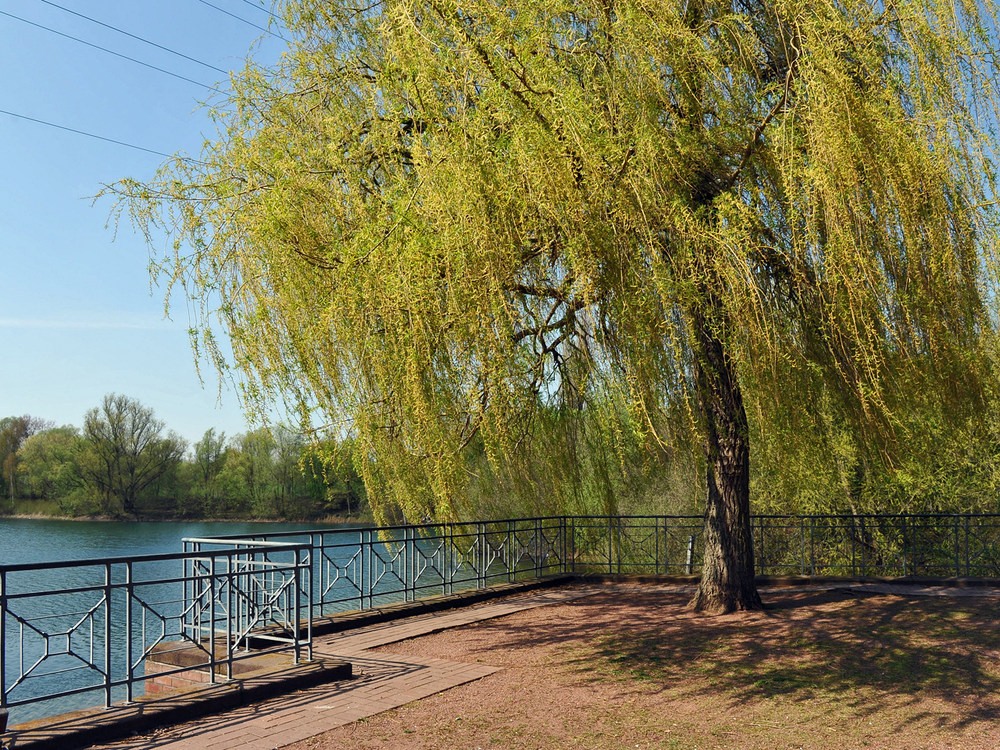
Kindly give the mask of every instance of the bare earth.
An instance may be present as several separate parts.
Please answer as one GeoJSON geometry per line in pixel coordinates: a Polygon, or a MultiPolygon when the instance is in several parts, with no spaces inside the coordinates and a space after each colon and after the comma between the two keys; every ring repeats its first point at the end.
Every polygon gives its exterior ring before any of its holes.
{"type": "Polygon", "coordinates": [[[626,594],[608,592],[383,647],[381,652],[427,656],[501,666],[502,672],[290,746],[293,750],[347,748],[666,748],[686,750],[697,748],[832,748],[977,748],[1000,748],[1000,642],[995,599],[879,595],[829,591],[765,592],[766,612],[712,617],[693,614],[684,607],[691,594],[654,586],[638,587],[626,594]]]}

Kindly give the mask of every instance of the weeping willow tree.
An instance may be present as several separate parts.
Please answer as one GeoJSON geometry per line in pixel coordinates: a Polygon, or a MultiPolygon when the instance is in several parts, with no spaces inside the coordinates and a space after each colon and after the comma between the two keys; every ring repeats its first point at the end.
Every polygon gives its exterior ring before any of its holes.
{"type": "Polygon", "coordinates": [[[470,446],[478,445],[496,471],[513,477],[532,446],[555,444],[572,423],[594,425],[612,456],[636,445],[670,448],[684,435],[698,435],[706,474],[704,569],[694,606],[713,611],[759,608],[750,529],[748,399],[765,413],[770,403],[810,412],[810,398],[789,386],[788,377],[819,382],[863,431],[891,435],[893,400],[909,388],[961,396],[975,390],[982,367],[975,344],[987,324],[994,237],[990,125],[993,121],[993,7],[945,0],[806,2],[799,0],[384,0],[359,8],[344,0],[289,0],[282,10],[294,42],[273,70],[249,64],[215,112],[220,132],[196,160],[173,158],[149,181],[124,180],[109,189],[153,244],[160,270],[201,305],[196,345],[222,368],[238,372],[251,409],[281,396],[312,426],[351,432],[376,514],[397,506],[410,518],[460,516],[470,446]],[[221,356],[213,332],[222,329],[233,343],[232,358],[221,356]],[[155,251],[165,230],[173,249],[155,251]]]}

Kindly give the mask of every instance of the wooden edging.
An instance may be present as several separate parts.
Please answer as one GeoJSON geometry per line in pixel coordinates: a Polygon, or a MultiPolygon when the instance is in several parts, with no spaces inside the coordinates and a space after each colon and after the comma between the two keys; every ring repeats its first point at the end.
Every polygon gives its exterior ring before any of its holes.
{"type": "Polygon", "coordinates": [[[168,695],[104,709],[88,709],[17,725],[0,739],[3,748],[39,750],[64,750],[112,741],[160,727],[227,711],[283,694],[329,682],[351,679],[352,664],[338,660],[320,659],[315,661],[223,683],[177,691],[168,695]]]}

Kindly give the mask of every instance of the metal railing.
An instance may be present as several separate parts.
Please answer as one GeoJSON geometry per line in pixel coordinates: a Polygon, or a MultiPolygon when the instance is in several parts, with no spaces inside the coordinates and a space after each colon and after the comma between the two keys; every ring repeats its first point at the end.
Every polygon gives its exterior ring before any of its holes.
{"type": "Polygon", "coordinates": [[[147,680],[194,669],[208,672],[211,683],[219,676],[231,677],[234,662],[268,651],[290,651],[294,660],[311,659],[311,630],[297,627],[309,605],[310,548],[288,543],[219,544],[186,539],[187,552],[0,567],[0,708],[11,709],[12,724],[90,705],[130,701],[142,692],[147,680]],[[146,674],[145,661],[158,649],[182,645],[187,642],[196,656],[175,669],[160,667],[157,675],[146,674]],[[247,649],[251,637],[255,640],[253,653],[247,649]]]}
{"type": "Polygon", "coordinates": [[[757,573],[776,575],[838,576],[852,578],[875,577],[1000,578],[1000,514],[858,514],[854,515],[758,516],[752,520],[757,573]]]}
{"type": "MultiPolygon", "coordinates": [[[[93,691],[103,692],[103,703],[132,699],[148,677],[142,667],[154,649],[174,640],[201,646],[203,661],[174,670],[201,669],[231,677],[233,661],[259,653],[247,647],[292,651],[295,659],[311,658],[312,618],[561,574],[698,574],[703,560],[701,516],[564,516],[488,521],[291,532],[184,540],[184,553],[34,565],[0,566],[0,708],[20,708],[16,722],[81,706],[58,701],[93,691]]],[[[850,577],[1000,577],[1000,514],[753,516],[752,523],[757,574],[850,577]]]]}
{"type": "MultiPolygon", "coordinates": [[[[572,567],[567,517],[554,517],[463,523],[407,525],[370,528],[280,532],[249,537],[248,541],[291,541],[308,545],[312,551],[312,584],[310,608],[313,617],[333,615],[349,610],[364,610],[395,603],[569,572],[572,567]]],[[[228,541],[229,537],[218,537],[218,541],[228,541]]]]}
{"type": "Polygon", "coordinates": [[[311,627],[308,617],[303,624],[303,614],[310,611],[309,600],[310,549],[306,546],[280,542],[231,540],[227,542],[209,538],[185,538],[184,543],[184,605],[182,624],[184,638],[192,642],[206,644],[210,653],[214,653],[218,639],[226,648],[226,676],[231,679],[233,654],[236,646],[249,646],[249,642],[278,644],[293,651],[295,664],[299,661],[304,648],[311,660],[311,627]],[[300,632],[305,627],[305,638],[300,632]]]}
{"type": "MultiPolygon", "coordinates": [[[[317,617],[464,590],[558,574],[616,574],[687,575],[700,573],[703,559],[703,518],[699,516],[563,516],[447,524],[428,524],[347,530],[342,529],[267,534],[250,538],[261,541],[296,541],[310,546],[313,560],[310,612],[317,617]]],[[[1000,514],[867,515],[761,516],[752,517],[756,572],[761,575],[839,576],[852,578],[921,576],[936,577],[1000,577],[1000,514]]]]}

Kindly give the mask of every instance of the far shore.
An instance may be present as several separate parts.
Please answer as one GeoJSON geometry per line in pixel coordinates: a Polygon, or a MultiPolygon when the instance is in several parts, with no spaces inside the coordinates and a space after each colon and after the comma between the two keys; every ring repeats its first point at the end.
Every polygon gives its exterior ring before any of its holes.
{"type": "Polygon", "coordinates": [[[57,521],[96,522],[180,523],[227,523],[302,524],[319,525],[323,524],[336,525],[371,525],[371,519],[360,516],[347,516],[333,515],[314,518],[254,518],[169,516],[154,515],[124,516],[118,517],[103,515],[84,515],[80,516],[52,515],[41,513],[0,513],[0,521],[7,519],[57,521]]]}

